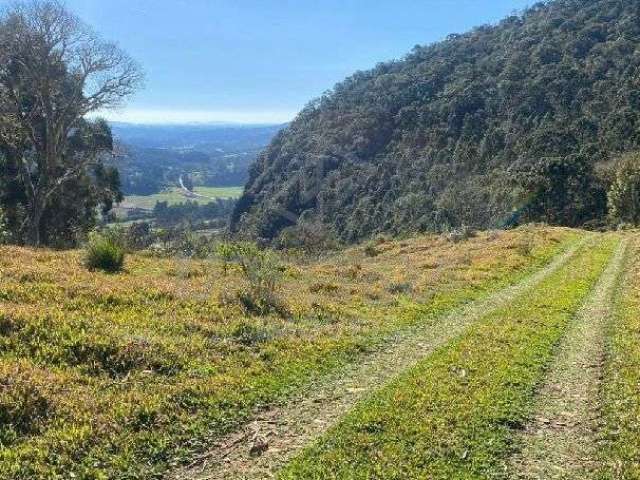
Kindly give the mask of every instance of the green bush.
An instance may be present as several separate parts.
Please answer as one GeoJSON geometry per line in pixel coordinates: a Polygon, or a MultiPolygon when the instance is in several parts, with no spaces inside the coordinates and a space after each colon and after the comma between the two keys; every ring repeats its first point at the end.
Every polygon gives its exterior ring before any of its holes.
{"type": "Polygon", "coordinates": [[[364,247],[363,251],[366,256],[370,257],[374,257],[379,256],[380,252],[376,247],[376,243],[373,241],[369,241],[364,247]]]}
{"type": "Polygon", "coordinates": [[[612,183],[608,192],[608,204],[609,216],[614,223],[621,224],[630,224],[635,226],[640,225],[640,153],[634,153],[626,156],[621,159],[616,166],[613,176],[612,183]]]}
{"type": "Polygon", "coordinates": [[[106,272],[113,273],[120,271],[124,265],[125,253],[125,249],[121,241],[114,235],[94,232],[90,234],[88,242],[86,246],[85,263],[89,270],[102,270],[106,272]]]}
{"type": "Polygon", "coordinates": [[[387,288],[388,292],[392,294],[410,294],[413,290],[413,285],[408,282],[392,282],[387,288]]]}
{"type": "Polygon", "coordinates": [[[247,312],[262,315],[275,312],[286,316],[286,309],[278,294],[279,288],[284,276],[285,269],[276,254],[269,250],[260,249],[256,244],[248,242],[239,242],[235,243],[220,243],[216,250],[218,257],[222,259],[225,275],[231,265],[236,266],[240,271],[245,281],[245,286],[238,294],[238,299],[247,312]]]}
{"type": "Polygon", "coordinates": [[[337,249],[339,244],[332,229],[328,226],[319,221],[314,221],[308,222],[302,219],[294,226],[283,229],[275,243],[280,249],[288,249],[301,250],[307,253],[320,253],[337,249]]]}
{"type": "Polygon", "coordinates": [[[154,243],[155,239],[154,233],[151,227],[151,224],[147,222],[135,222],[130,225],[125,234],[126,238],[126,246],[129,251],[137,251],[147,249],[154,243]]]}
{"type": "Polygon", "coordinates": [[[257,325],[243,321],[232,330],[232,337],[239,343],[246,346],[254,346],[266,342],[271,338],[271,334],[265,326],[257,325]]]}

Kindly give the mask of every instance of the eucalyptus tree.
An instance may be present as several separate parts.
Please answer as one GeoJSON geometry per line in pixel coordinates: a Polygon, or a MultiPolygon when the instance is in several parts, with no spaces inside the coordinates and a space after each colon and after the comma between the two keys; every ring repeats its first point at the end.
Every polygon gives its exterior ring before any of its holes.
{"type": "Polygon", "coordinates": [[[29,243],[40,246],[44,213],[63,197],[60,193],[88,175],[91,167],[96,165],[100,157],[112,148],[112,143],[102,124],[88,121],[87,117],[104,109],[118,106],[139,87],[142,81],[142,74],[137,64],[115,44],[102,39],[56,0],[37,0],[15,4],[0,13],[0,104],[3,112],[0,121],[0,142],[6,155],[12,156],[24,187],[26,202],[26,212],[22,227],[29,243]]]}

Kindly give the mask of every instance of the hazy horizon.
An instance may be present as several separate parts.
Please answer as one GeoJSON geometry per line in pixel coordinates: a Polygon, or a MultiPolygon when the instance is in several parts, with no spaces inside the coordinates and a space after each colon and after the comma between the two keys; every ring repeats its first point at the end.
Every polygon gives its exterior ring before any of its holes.
{"type": "Polygon", "coordinates": [[[450,33],[460,33],[480,24],[492,23],[533,3],[529,0],[402,0],[372,4],[363,0],[325,0],[312,4],[282,0],[154,0],[114,0],[107,2],[96,0],[66,0],[65,4],[106,39],[116,42],[139,62],[146,74],[145,87],[129,101],[125,108],[99,113],[109,120],[128,123],[165,125],[229,123],[236,124],[277,124],[289,122],[310,101],[356,71],[370,69],[380,62],[401,58],[417,44],[424,45],[443,39],[450,33]]]}
{"type": "Polygon", "coordinates": [[[139,126],[219,126],[223,127],[263,126],[283,125],[288,123],[296,116],[297,111],[290,116],[265,114],[265,112],[217,112],[195,111],[151,110],[131,110],[117,111],[116,110],[97,112],[88,118],[103,118],[112,124],[123,124],[139,126]]]}

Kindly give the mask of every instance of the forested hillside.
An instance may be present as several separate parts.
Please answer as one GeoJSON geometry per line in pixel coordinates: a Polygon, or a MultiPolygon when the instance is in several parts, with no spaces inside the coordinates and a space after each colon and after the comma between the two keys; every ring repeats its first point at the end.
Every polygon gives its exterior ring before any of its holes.
{"type": "Polygon", "coordinates": [[[395,233],[407,230],[436,230],[463,225],[486,227],[539,219],[558,224],[575,225],[601,221],[607,217],[607,190],[611,189],[610,161],[638,148],[640,112],[640,0],[561,0],[537,5],[494,26],[483,26],[429,46],[418,46],[402,60],[381,64],[369,71],[356,73],[322,97],[310,103],[258,158],[232,220],[233,229],[271,240],[287,229],[321,224],[343,241],[354,241],[382,231],[395,233]]]}

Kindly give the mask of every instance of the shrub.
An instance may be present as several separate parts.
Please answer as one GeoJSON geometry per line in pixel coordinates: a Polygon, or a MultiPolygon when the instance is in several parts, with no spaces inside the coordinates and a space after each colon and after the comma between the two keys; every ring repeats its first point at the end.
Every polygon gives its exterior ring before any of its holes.
{"type": "Polygon", "coordinates": [[[376,245],[374,241],[370,241],[365,245],[364,250],[363,250],[366,256],[370,257],[374,257],[379,256],[380,252],[376,247],[376,245]]]}
{"type": "Polygon", "coordinates": [[[517,246],[517,250],[519,254],[525,257],[530,257],[535,247],[535,239],[532,234],[525,234],[519,242],[517,246]]]}
{"type": "Polygon", "coordinates": [[[476,232],[471,228],[466,226],[462,226],[462,227],[455,229],[445,233],[445,238],[449,241],[453,243],[458,243],[462,241],[465,241],[476,236],[476,232]]]}
{"type": "Polygon", "coordinates": [[[150,247],[154,243],[155,239],[151,226],[148,222],[137,222],[130,225],[126,233],[126,245],[129,250],[133,251],[142,250],[150,247]]]}
{"type": "Polygon", "coordinates": [[[232,334],[233,338],[239,343],[246,346],[252,346],[267,342],[271,336],[270,332],[263,326],[259,326],[246,322],[242,322],[233,329],[232,334]]]}
{"type": "Polygon", "coordinates": [[[390,237],[384,234],[377,234],[374,239],[374,242],[378,245],[382,245],[389,242],[391,240],[390,237]]]}
{"type": "Polygon", "coordinates": [[[330,305],[326,305],[320,304],[314,302],[310,313],[310,317],[316,324],[320,324],[329,325],[338,323],[341,319],[342,315],[339,309],[334,306],[330,305]]]}
{"type": "Polygon", "coordinates": [[[618,163],[614,171],[612,183],[608,192],[608,205],[609,215],[612,221],[616,223],[628,223],[634,225],[640,225],[640,152],[623,157],[618,163]]]}
{"type": "Polygon", "coordinates": [[[305,252],[310,253],[324,252],[338,248],[339,244],[332,229],[327,225],[319,221],[305,221],[304,214],[295,226],[288,227],[282,230],[277,240],[276,245],[282,249],[299,249],[305,252]]]}
{"type": "Polygon", "coordinates": [[[214,251],[212,242],[210,240],[206,235],[199,234],[187,228],[185,228],[180,230],[174,243],[175,245],[174,249],[179,255],[190,258],[197,258],[202,259],[210,257],[214,251]]]}
{"type": "Polygon", "coordinates": [[[319,282],[312,284],[309,288],[310,293],[324,293],[333,294],[339,291],[340,288],[338,284],[332,283],[319,282]]]}
{"type": "Polygon", "coordinates": [[[235,244],[226,242],[222,242],[216,247],[215,252],[217,256],[221,259],[222,263],[223,272],[225,276],[228,274],[229,267],[233,262],[236,255],[236,248],[235,244]]]}
{"type": "Polygon", "coordinates": [[[113,273],[120,271],[124,264],[125,254],[125,250],[122,242],[112,235],[95,232],[90,234],[86,249],[85,263],[89,270],[102,270],[106,272],[113,273]]]}
{"type": "Polygon", "coordinates": [[[149,255],[159,257],[175,257],[205,259],[210,257],[214,252],[214,244],[210,237],[202,233],[195,232],[188,226],[165,228],[154,230],[146,223],[138,223],[127,232],[126,245],[130,250],[145,249],[149,255]]]}
{"type": "Polygon", "coordinates": [[[392,282],[386,289],[392,294],[407,294],[413,292],[413,287],[411,283],[407,282],[392,282]]]}
{"type": "Polygon", "coordinates": [[[29,379],[22,380],[6,378],[0,386],[0,443],[9,443],[14,441],[20,436],[37,432],[50,416],[52,411],[52,407],[49,401],[29,379]]]}
{"type": "Polygon", "coordinates": [[[356,280],[361,277],[362,273],[362,266],[360,263],[356,263],[352,265],[351,265],[344,271],[344,275],[348,278],[352,280],[356,280]]]}
{"type": "Polygon", "coordinates": [[[273,251],[260,249],[256,244],[248,242],[240,242],[236,243],[223,243],[217,246],[216,252],[223,261],[223,268],[226,272],[230,265],[237,265],[245,281],[245,286],[238,294],[239,301],[248,312],[261,315],[274,312],[286,315],[286,309],[278,294],[279,288],[284,276],[285,269],[273,251]]]}

